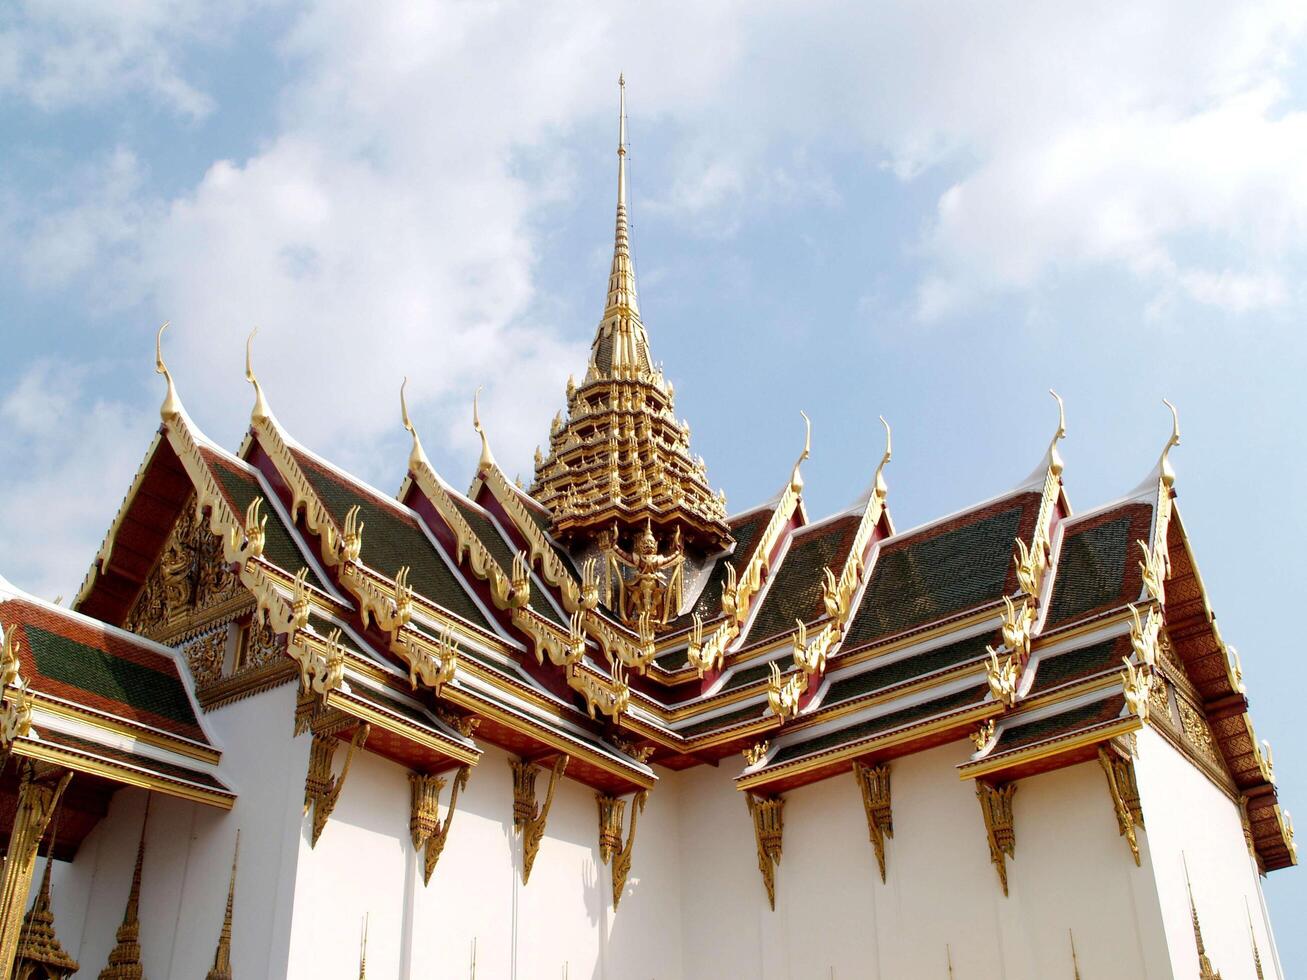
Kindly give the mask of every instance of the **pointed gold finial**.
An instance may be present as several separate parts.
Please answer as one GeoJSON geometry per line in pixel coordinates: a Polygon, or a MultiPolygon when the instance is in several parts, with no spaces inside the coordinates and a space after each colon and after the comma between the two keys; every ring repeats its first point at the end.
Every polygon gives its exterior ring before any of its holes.
{"type": "Polygon", "coordinates": [[[888,490],[883,474],[885,466],[892,460],[892,433],[890,425],[882,414],[879,419],[885,429],[885,451],[875,473],[873,488],[873,495],[883,500],[887,498],[888,490]]]}
{"type": "Polygon", "coordinates": [[[106,967],[99,973],[99,980],[141,980],[143,973],[141,958],[139,908],[142,873],[151,798],[147,796],[140,837],[129,895],[122,922],[116,933],[116,945],[109,955],[106,967]]]}
{"type": "Polygon", "coordinates": [[[1073,930],[1067,929],[1070,937],[1071,953],[1073,962],[1074,976],[1074,980],[1081,980],[1079,969],[1077,952],[1075,944],[1073,930]]]}
{"type": "Polygon", "coordinates": [[[237,830],[235,849],[232,864],[224,919],[217,948],[215,954],[213,967],[206,976],[206,980],[233,980],[231,961],[232,921],[234,906],[234,898],[240,842],[240,831],[237,830]]]}
{"type": "Polygon", "coordinates": [[[161,343],[163,334],[170,325],[170,321],[165,321],[160,327],[156,336],[156,373],[163,375],[166,379],[167,389],[165,399],[160,409],[161,418],[165,423],[181,415],[182,408],[173,379],[163,357],[161,343]]]}
{"type": "Polygon", "coordinates": [[[478,465],[478,473],[486,472],[495,465],[495,461],[490,449],[487,435],[479,418],[479,396],[482,386],[478,386],[474,393],[473,422],[474,428],[481,440],[481,453],[478,465]]]}
{"type": "Polygon", "coordinates": [[[405,375],[401,385],[400,394],[402,423],[404,428],[412,437],[412,446],[408,466],[411,473],[420,465],[425,465],[429,468],[430,464],[422,446],[419,436],[412,422],[407,408],[405,391],[408,379],[405,375]]]}
{"type": "Polygon", "coordinates": [[[363,918],[359,972],[359,980],[365,980],[366,976],[366,953],[368,933],[368,915],[366,912],[363,918]]]}
{"type": "Polygon", "coordinates": [[[247,337],[246,348],[246,360],[245,373],[246,379],[254,388],[256,400],[251,412],[251,423],[255,424],[267,420],[271,414],[261,387],[252,366],[252,343],[259,330],[256,325],[247,337]]]}
{"type": "Polygon", "coordinates": [[[1169,461],[1169,451],[1180,443],[1180,433],[1177,408],[1168,400],[1163,398],[1163,403],[1171,411],[1173,425],[1172,431],[1162,452],[1159,465],[1162,484],[1169,489],[1173,486],[1175,479],[1175,473],[1169,461]]]}
{"type": "Polygon", "coordinates": [[[29,978],[70,976],[79,970],[79,964],[66,952],[57,936],[52,905],[52,863],[57,840],[60,811],[56,809],[47,848],[47,860],[36,899],[24,919],[16,952],[14,976],[29,978]]]}
{"type": "Polygon", "coordinates": [[[1063,461],[1058,450],[1058,442],[1066,437],[1067,433],[1065,421],[1065,410],[1063,400],[1054,389],[1050,388],[1049,393],[1057,402],[1059,414],[1058,427],[1050,443],[1047,456],[1048,460],[1048,467],[1056,476],[1060,476],[1064,467],[1063,461]]]}
{"type": "Polygon", "coordinates": [[[790,485],[795,493],[801,493],[804,484],[801,472],[801,464],[810,457],[811,435],[811,422],[805,411],[800,410],[800,414],[805,424],[805,440],[803,450],[794,465],[791,476],[790,485]]]}

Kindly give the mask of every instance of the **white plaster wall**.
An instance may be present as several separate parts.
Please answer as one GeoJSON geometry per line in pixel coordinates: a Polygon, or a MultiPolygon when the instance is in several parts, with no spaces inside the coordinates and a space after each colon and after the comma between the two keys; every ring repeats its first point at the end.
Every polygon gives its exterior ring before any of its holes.
{"type": "Polygon", "coordinates": [[[1197,976],[1198,961],[1185,878],[1186,862],[1209,959],[1226,980],[1252,980],[1255,972],[1249,929],[1250,917],[1266,978],[1283,976],[1273,954],[1273,942],[1255,866],[1247,850],[1237,806],[1167,742],[1150,729],[1140,732],[1136,772],[1148,832],[1148,855],[1164,915],[1165,936],[1176,977],[1197,976]]]}
{"type": "MultiPolygon", "coordinates": [[[[956,980],[1071,976],[1070,933],[1073,929],[1082,977],[1155,978],[1197,975],[1181,854],[1187,854],[1210,955],[1227,980],[1253,976],[1245,913],[1247,899],[1267,976],[1278,976],[1257,881],[1234,805],[1154,733],[1141,732],[1137,772],[1148,830],[1139,832],[1144,867],[1137,869],[1118,830],[1102,771],[1094,762],[1021,781],[1015,799],[1016,857],[1007,861],[1011,896],[1002,896],[972,784],[955,774],[968,749],[959,742],[893,763],[894,837],[886,842],[888,881],[880,882],[857,787],[849,775],[788,793],[775,912],[767,906],[748,809],[733,782],[738,760],[678,773],[662,771],[639,822],[633,865],[620,909],[612,910],[610,869],[599,862],[594,792],[569,779],[559,786],[529,886],[520,883],[521,843],[511,830],[512,780],[505,752],[488,747],[461,797],[450,840],[427,887],[409,839],[409,788],[406,769],[364,752],[358,756],[317,848],[309,847],[310,819],[302,816],[302,790],[310,739],[290,737],[294,692],[289,686],[210,714],[240,800],[231,814],[157,797],[152,809],[142,892],[142,942],[148,976],[203,977],[216,944],[236,826],[244,829],[234,928],[234,967],[245,978],[353,976],[362,919],[369,916],[368,968],[372,977],[465,978],[475,949],[478,977],[557,978],[886,978],[946,976],[950,956],[956,980]]],[[[104,965],[126,900],[145,793],[124,789],[70,866],[56,866],[55,909],[60,936],[91,977],[104,965]]],[[[548,772],[536,784],[543,800],[548,772]]]]}
{"type": "Polygon", "coordinates": [[[1166,977],[1164,955],[1148,957],[1141,935],[1160,932],[1160,920],[1146,869],[1137,869],[1117,828],[1102,772],[1093,764],[1022,781],[1014,802],[1017,855],[1008,861],[1011,897],[1004,897],[989,857],[982,816],[971,783],[959,780],[954,768],[967,754],[957,743],[893,763],[894,838],[886,842],[888,882],[880,883],[859,793],[850,775],[788,793],[785,814],[784,857],[776,875],[777,911],[768,910],[747,808],[731,783],[731,764],[689,771],[682,778],[682,881],[684,956],[687,977],[892,978],[947,975],[950,954],[956,978],[1047,978],[1072,973],[1069,929],[1074,928],[1082,976],[1166,977]]]}
{"type": "MultiPolygon", "coordinates": [[[[369,923],[368,970],[374,976],[461,978],[469,976],[474,943],[478,976],[523,978],[592,977],[680,977],[679,869],[675,860],[678,819],[675,790],[656,787],[639,822],[631,873],[619,912],[612,913],[610,871],[598,859],[598,810],[593,791],[566,778],[559,785],[528,886],[520,884],[521,842],[512,832],[512,777],[506,753],[490,747],[472,773],[460,800],[448,842],[428,886],[422,884],[419,860],[409,840],[410,791],[405,768],[365,754],[356,758],[336,808],[315,849],[308,845],[309,821],[305,820],[300,847],[289,977],[321,977],[340,970],[341,962],[357,962],[360,926],[366,913],[369,923]]],[[[538,799],[543,800],[550,775],[542,770],[537,782],[538,799]]],[[[442,790],[442,818],[450,789],[442,790]]]]}
{"type": "MultiPolygon", "coordinates": [[[[210,968],[222,921],[237,826],[243,830],[233,925],[233,970],[243,977],[281,978],[286,973],[289,930],[289,886],[295,876],[293,841],[307,750],[289,739],[294,690],[289,687],[223,708],[207,717],[224,750],[224,767],[240,797],[231,813],[156,795],[151,804],[141,891],[141,940],[145,973],[153,977],[202,977],[210,968]]],[[[86,839],[72,864],[57,864],[53,899],[58,935],[82,967],[80,975],[95,976],[105,964],[125,908],[146,799],[145,791],[124,788],[114,796],[107,816],[86,839]]]]}

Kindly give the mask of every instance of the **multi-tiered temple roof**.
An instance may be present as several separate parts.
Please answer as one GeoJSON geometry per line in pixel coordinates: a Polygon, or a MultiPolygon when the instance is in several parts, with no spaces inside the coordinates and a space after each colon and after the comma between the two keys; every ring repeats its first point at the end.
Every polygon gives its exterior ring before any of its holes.
{"type": "MultiPolygon", "coordinates": [[[[37,698],[61,698],[127,717],[164,745],[184,742],[193,761],[164,770],[99,746],[75,744],[52,719],[39,751],[95,755],[107,769],[148,768],[149,786],[170,780],[221,804],[226,788],[204,768],[213,762],[169,658],[180,649],[204,710],[292,682],[300,690],[293,730],[312,733],[328,764],[338,743],[384,756],[428,777],[477,765],[488,743],[515,755],[515,812],[524,828],[548,814],[533,803],[535,766],[591,786],[606,799],[656,789],[655,763],[673,770],[743,756],[737,784],[750,802],[766,884],[783,792],[850,771],[859,781],[883,874],[889,760],[969,737],[975,748],[957,775],[975,782],[1004,888],[1003,789],[1020,777],[1097,759],[1107,771],[1123,833],[1133,844],[1131,735],[1149,724],[1241,806],[1249,849],[1265,871],[1296,863],[1291,822],[1279,807],[1269,751],[1254,736],[1238,659],[1219,633],[1178,508],[1171,460],[1178,422],[1149,478],[1119,501],[1074,515],[1063,488],[1062,417],[1033,474],[1009,490],[915,529],[897,531],[890,516],[886,449],[866,491],[847,510],[813,522],[803,503],[802,455],[768,502],[729,515],[673,410],[673,389],[654,362],[638,306],[627,215],[624,122],[619,147],[616,238],[607,301],[582,383],[572,383],[529,492],[505,478],[482,430],[483,452],[467,494],[436,471],[403,404],[412,446],[398,496],[381,493],[298,441],[277,422],[248,357],[247,374],[256,394],[247,437],[236,454],[211,443],[187,416],[159,349],[167,389],[159,430],[70,613],[0,595],[0,624],[24,631],[22,670],[37,698]],[[80,664],[115,658],[152,681],[108,692],[104,673],[68,667],[71,644],[89,651],[80,664]]],[[[310,771],[306,794],[318,836],[333,804],[310,771]]]]}

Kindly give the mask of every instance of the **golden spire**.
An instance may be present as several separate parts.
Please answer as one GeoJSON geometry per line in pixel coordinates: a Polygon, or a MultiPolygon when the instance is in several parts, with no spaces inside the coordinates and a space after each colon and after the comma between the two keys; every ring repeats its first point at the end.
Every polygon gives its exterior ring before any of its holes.
{"type": "Polygon", "coordinates": [[[619,76],[619,122],[618,165],[615,241],[604,315],[592,348],[592,362],[598,373],[627,376],[652,371],[647,338],[639,313],[634,269],[630,251],[630,237],[627,195],[627,150],[624,76],[619,76]]]}
{"type": "Polygon", "coordinates": [[[166,379],[167,387],[166,397],[160,409],[161,419],[166,422],[180,415],[182,408],[173,379],[163,357],[161,343],[164,332],[170,326],[170,321],[165,321],[160,327],[156,336],[156,373],[163,375],[166,379]]]}
{"type": "Polygon", "coordinates": [[[143,861],[146,843],[150,800],[148,795],[130,891],[122,922],[116,934],[116,945],[109,955],[107,965],[99,974],[99,980],[143,980],[144,973],[141,961],[139,906],[143,861]]]}
{"type": "Polygon", "coordinates": [[[802,409],[800,414],[805,424],[805,440],[803,448],[793,467],[789,484],[795,493],[801,493],[804,483],[801,472],[801,464],[810,457],[811,439],[811,420],[802,409]]]}
{"type": "Polygon", "coordinates": [[[1065,412],[1063,400],[1054,389],[1050,388],[1048,393],[1057,401],[1059,412],[1059,420],[1058,427],[1050,443],[1047,456],[1049,469],[1056,475],[1060,476],[1063,471],[1064,465],[1058,449],[1058,442],[1066,437],[1067,433],[1065,422],[1065,412]]]}
{"type": "Polygon", "coordinates": [[[247,380],[254,388],[256,400],[251,413],[251,423],[255,424],[269,418],[271,414],[259,382],[252,367],[252,343],[258,331],[256,326],[247,337],[245,375],[247,380]]]}
{"type": "Polygon", "coordinates": [[[1254,957],[1255,975],[1258,980],[1264,980],[1264,974],[1262,964],[1260,958],[1260,952],[1256,941],[1255,934],[1251,920],[1251,915],[1247,905],[1247,898],[1245,897],[1246,912],[1248,923],[1250,938],[1254,957]]]}
{"type": "Polygon", "coordinates": [[[1220,974],[1214,969],[1206,952],[1199,919],[1193,894],[1187,866],[1187,859],[1184,859],[1185,878],[1191,912],[1192,926],[1194,933],[1199,962],[1199,980],[1221,980],[1220,974]]]}
{"type": "Polygon", "coordinates": [[[1069,929],[1070,941],[1074,972],[1074,980],[1081,980],[1078,964],[1078,958],[1074,940],[1073,930],[1069,929]]]}
{"type": "Polygon", "coordinates": [[[363,920],[359,970],[359,980],[366,980],[366,955],[368,924],[368,915],[365,913],[363,920]]]}
{"type": "Polygon", "coordinates": [[[47,852],[47,861],[42,880],[35,902],[25,918],[15,960],[15,976],[24,976],[24,964],[33,966],[32,976],[66,977],[78,972],[79,964],[68,955],[57,938],[51,901],[52,864],[56,838],[58,817],[56,815],[47,852]]]}
{"type": "Polygon", "coordinates": [[[240,833],[238,829],[236,837],[235,851],[232,864],[224,919],[212,968],[206,976],[206,980],[232,980],[231,952],[232,924],[237,867],[239,855],[240,833]]]}

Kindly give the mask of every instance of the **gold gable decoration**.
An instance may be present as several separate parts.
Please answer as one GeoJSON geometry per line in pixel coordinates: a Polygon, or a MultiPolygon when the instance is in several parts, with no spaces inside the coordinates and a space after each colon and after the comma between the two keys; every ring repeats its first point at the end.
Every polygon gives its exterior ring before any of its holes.
{"type": "Polygon", "coordinates": [[[618,194],[615,243],[605,311],[594,340],[587,372],[580,387],[568,379],[566,419],[561,412],[553,421],[548,454],[537,453],[532,496],[550,510],[553,534],[580,552],[596,546],[610,559],[609,592],[615,585],[625,600],[624,618],[634,624],[644,612],[658,625],[675,616],[682,543],[709,554],[727,547],[733,542],[727,526],[724,495],[709,489],[704,460],[690,455],[690,426],[674,416],[674,388],[650,359],[648,340],[639,312],[629,238],[626,197],[626,149],[623,81],[619,144],[618,194]],[[657,578],[657,600],[649,593],[657,578]]]}

